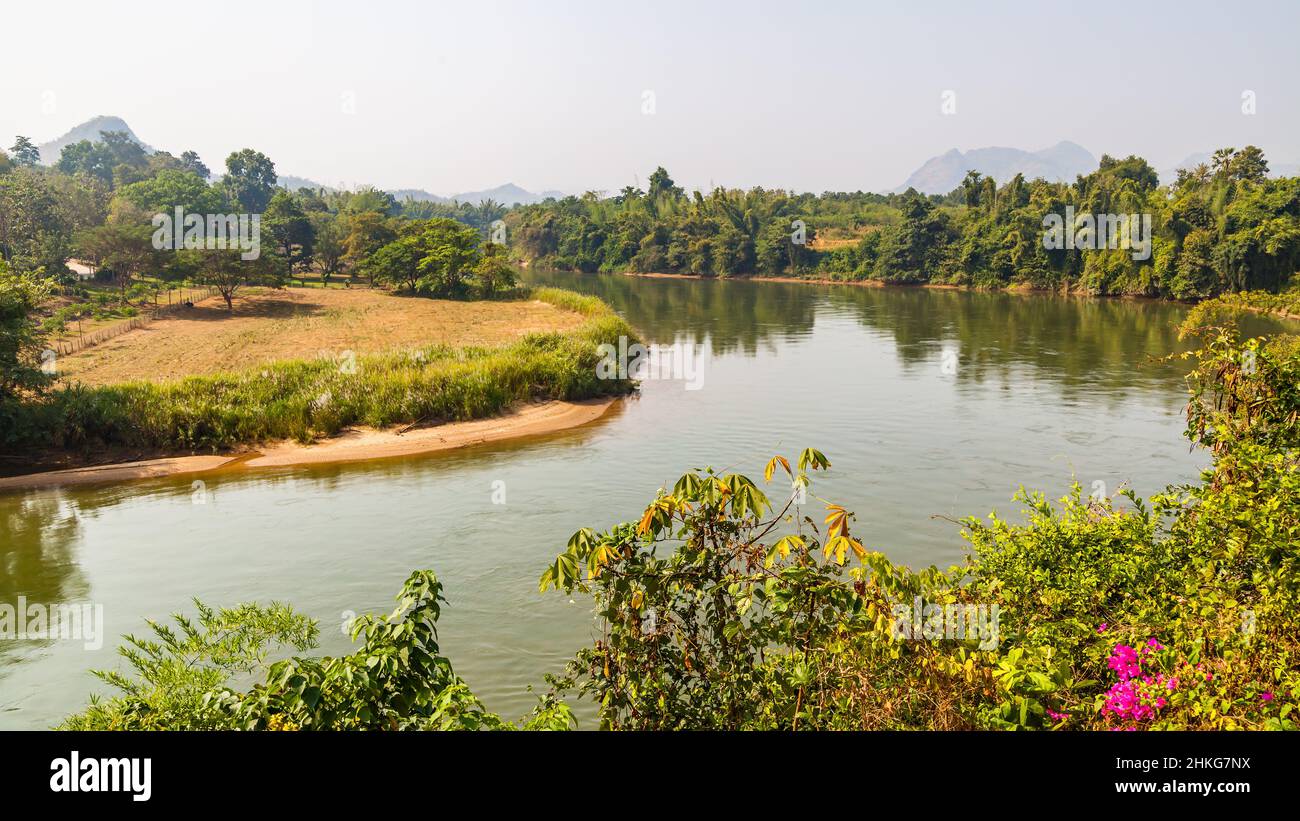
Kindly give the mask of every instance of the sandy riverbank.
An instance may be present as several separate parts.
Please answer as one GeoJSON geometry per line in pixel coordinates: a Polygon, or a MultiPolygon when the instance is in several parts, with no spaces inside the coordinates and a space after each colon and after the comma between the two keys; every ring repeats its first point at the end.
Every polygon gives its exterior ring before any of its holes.
{"type": "Polygon", "coordinates": [[[307,445],[290,442],[273,443],[245,453],[172,457],[52,471],[0,478],[0,490],[45,488],[107,483],[199,473],[224,468],[239,470],[349,462],[428,453],[551,433],[594,422],[608,412],[618,398],[609,397],[571,402],[557,401],[523,405],[497,417],[411,429],[378,430],[362,428],[350,429],[337,436],[307,445]]]}

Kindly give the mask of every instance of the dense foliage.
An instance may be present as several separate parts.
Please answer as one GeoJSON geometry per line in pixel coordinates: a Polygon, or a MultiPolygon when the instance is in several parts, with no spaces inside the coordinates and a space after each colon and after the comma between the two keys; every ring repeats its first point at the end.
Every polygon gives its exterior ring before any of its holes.
{"type": "MultiPolygon", "coordinates": [[[[594,594],[605,628],[597,644],[578,653],[556,688],[596,698],[605,727],[629,728],[1289,728],[1300,692],[1300,630],[1293,615],[1300,602],[1300,473],[1294,457],[1300,430],[1300,348],[1295,337],[1241,342],[1230,327],[1192,327],[1205,340],[1189,379],[1188,436],[1215,457],[1200,484],[1169,489],[1152,500],[1083,498],[1078,487],[1058,505],[1022,490],[1028,522],[969,518],[961,524],[973,552],[962,566],[913,572],[867,550],[850,535],[848,513],[829,502],[822,527],[791,501],[773,507],[755,483],[742,476],[693,471],[655,499],[641,520],[602,532],[578,531],[541,583],[594,594]],[[969,629],[971,614],[998,612],[993,646],[986,635],[952,634],[953,611],[969,629]]],[[[769,463],[765,474],[791,473],[798,491],[823,458],[806,450],[793,472],[782,456],[769,463]]]]}
{"type": "Polygon", "coordinates": [[[34,320],[34,309],[42,300],[47,289],[46,283],[37,275],[12,272],[4,260],[0,258],[0,415],[5,403],[25,392],[44,385],[49,379],[39,368],[38,359],[41,330],[34,320]]]}
{"type": "MultiPolygon", "coordinates": [[[[395,608],[388,616],[361,615],[351,623],[351,636],[361,646],[349,656],[319,658],[298,656],[267,665],[268,656],[283,649],[306,650],[316,646],[317,626],[280,604],[215,610],[197,602],[198,619],[175,615],[176,627],[150,622],[156,638],[129,637],[120,652],[135,673],[135,679],[113,671],[96,674],[120,693],[106,700],[93,699],[86,711],[68,718],[61,728],[76,730],[394,730],[513,729],[513,725],[488,712],[438,651],[436,624],[444,601],[441,584],[431,571],[416,571],[406,580],[395,608]],[[257,675],[264,679],[247,692],[235,691],[230,682],[240,676],[257,675]]],[[[545,699],[523,725],[525,729],[566,729],[573,721],[568,707],[545,699]]]]}
{"type": "Polygon", "coordinates": [[[999,187],[992,179],[971,171],[960,188],[945,196],[826,193],[818,196],[760,189],[685,193],[659,168],[647,193],[631,187],[606,200],[591,194],[514,209],[507,217],[514,254],[531,263],[578,271],[659,272],[713,276],[776,275],[913,284],[929,283],[993,288],[1015,286],[1109,294],[1137,294],[1191,299],[1244,289],[1278,289],[1300,266],[1300,178],[1269,179],[1262,152],[1250,146],[1242,150],[1224,149],[1215,154],[1212,167],[1198,166],[1162,187],[1152,167],[1139,157],[1102,158],[1099,169],[1068,184],[1014,177],[999,187]],[[1044,240],[1046,217],[1067,215],[1067,207],[1077,214],[1151,215],[1151,247],[1136,260],[1133,247],[1048,249],[1044,240]]]}

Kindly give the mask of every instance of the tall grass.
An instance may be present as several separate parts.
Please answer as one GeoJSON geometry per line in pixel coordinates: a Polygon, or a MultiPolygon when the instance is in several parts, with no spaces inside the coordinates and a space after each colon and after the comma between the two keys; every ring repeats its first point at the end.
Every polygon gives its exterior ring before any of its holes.
{"type": "Polygon", "coordinates": [[[458,421],[488,417],[519,401],[561,399],[570,400],[625,393],[633,387],[629,381],[597,379],[598,344],[634,336],[632,329],[601,300],[547,287],[531,293],[532,297],[584,315],[584,323],[568,332],[532,333],[507,346],[454,348],[442,345],[356,357],[355,366],[329,359],[287,360],[236,372],[192,377],[165,383],[133,382],[101,387],[72,386],[14,408],[6,445],[70,447],[113,445],[168,450],[215,450],[279,439],[309,441],[357,424],[380,428],[401,424],[458,421]]]}

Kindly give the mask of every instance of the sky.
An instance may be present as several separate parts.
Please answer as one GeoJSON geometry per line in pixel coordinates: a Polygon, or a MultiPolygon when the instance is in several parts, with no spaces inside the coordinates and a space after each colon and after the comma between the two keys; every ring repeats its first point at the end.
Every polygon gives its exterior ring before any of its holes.
{"type": "Polygon", "coordinates": [[[250,146],[272,157],[278,171],[341,187],[422,188],[442,195],[513,182],[529,190],[608,191],[640,184],[661,164],[686,188],[766,186],[805,191],[892,190],[929,157],[954,149],[1005,146],[1034,150],[1071,139],[1098,156],[1140,154],[1159,169],[1221,146],[1259,145],[1274,162],[1300,162],[1300,2],[1095,2],[641,2],[314,2],[295,0],[221,2],[222,18],[184,14],[185,7],[47,1],[6,6],[0,35],[0,146],[22,134],[44,143],[97,114],[121,116],[144,142],[176,154],[192,148],[216,171],[231,151],[250,146]],[[1254,114],[1242,113],[1245,92],[1253,92],[1254,114]]]}

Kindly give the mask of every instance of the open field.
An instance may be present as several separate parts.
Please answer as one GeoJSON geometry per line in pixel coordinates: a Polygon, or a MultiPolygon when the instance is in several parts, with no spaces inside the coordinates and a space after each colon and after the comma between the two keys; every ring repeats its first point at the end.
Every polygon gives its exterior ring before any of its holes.
{"type": "Polygon", "coordinates": [[[359,354],[428,345],[483,346],[507,344],[532,331],[567,331],[579,325],[581,316],[542,302],[462,302],[396,296],[383,291],[364,289],[291,289],[254,291],[236,299],[234,315],[229,314],[220,298],[205,299],[181,316],[165,318],[101,344],[59,359],[58,372],[63,384],[78,382],[96,386],[135,380],[166,381],[186,376],[238,370],[276,360],[312,358],[326,352],[336,357],[346,350],[359,354]]]}
{"type": "MultiPolygon", "coordinates": [[[[33,469],[144,461],[183,454],[248,452],[249,447],[291,439],[304,446],[358,427],[399,435],[416,428],[487,419],[525,403],[552,403],[539,419],[537,410],[464,432],[468,442],[582,424],[593,410],[565,406],[573,401],[623,395],[635,387],[629,380],[601,378],[599,345],[635,335],[624,320],[598,299],[548,287],[534,290],[529,300],[458,302],[398,297],[371,291],[290,291],[254,293],[231,318],[218,305],[195,306],[195,316],[163,320],[66,359],[88,361],[45,396],[15,405],[7,443],[15,472],[30,473],[33,469]],[[90,373],[99,384],[77,378],[90,373]],[[349,349],[356,356],[339,359],[349,349]]],[[[411,440],[347,442],[345,459],[364,458],[361,451],[408,452],[411,440]]],[[[419,451],[446,446],[452,439],[444,429],[417,446],[419,451]]]]}

